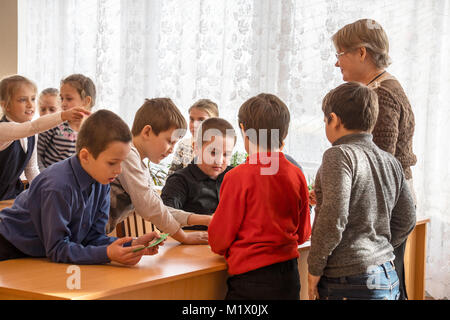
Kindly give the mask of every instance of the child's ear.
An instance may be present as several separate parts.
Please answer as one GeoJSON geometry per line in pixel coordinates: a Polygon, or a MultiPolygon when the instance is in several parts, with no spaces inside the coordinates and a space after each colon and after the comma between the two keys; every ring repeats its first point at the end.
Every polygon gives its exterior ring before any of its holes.
{"type": "Polygon", "coordinates": [[[90,96],[86,96],[83,101],[84,103],[84,107],[90,108],[92,101],[92,97],[90,96]]]}
{"type": "Polygon", "coordinates": [[[240,131],[241,129],[241,134],[245,141],[246,134],[245,133],[245,129],[242,123],[239,123],[240,131]]]}
{"type": "Polygon", "coordinates": [[[337,123],[339,119],[339,117],[333,112],[331,112],[327,117],[327,123],[330,125],[334,124],[332,123],[337,123]]]}
{"type": "Polygon", "coordinates": [[[90,152],[85,148],[82,148],[80,151],[78,156],[81,163],[88,163],[89,161],[90,152]]]}
{"type": "Polygon", "coordinates": [[[328,124],[332,126],[336,129],[338,129],[342,126],[342,122],[340,117],[338,116],[333,112],[328,116],[328,124]]]}
{"type": "Polygon", "coordinates": [[[141,131],[141,135],[146,138],[148,138],[153,131],[151,125],[146,125],[141,131]]]}

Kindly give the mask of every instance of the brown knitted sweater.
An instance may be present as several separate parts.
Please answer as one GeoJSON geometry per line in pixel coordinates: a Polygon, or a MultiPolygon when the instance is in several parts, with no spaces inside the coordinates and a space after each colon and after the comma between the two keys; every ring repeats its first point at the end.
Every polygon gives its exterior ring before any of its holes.
{"type": "Polygon", "coordinates": [[[379,105],[379,115],[373,133],[373,141],[379,148],[393,154],[400,162],[403,168],[406,180],[412,178],[411,166],[415,165],[417,161],[416,155],[413,153],[412,142],[414,132],[415,122],[414,115],[408,99],[403,89],[398,81],[392,76],[386,73],[386,76],[381,78],[371,86],[378,95],[379,105]]]}

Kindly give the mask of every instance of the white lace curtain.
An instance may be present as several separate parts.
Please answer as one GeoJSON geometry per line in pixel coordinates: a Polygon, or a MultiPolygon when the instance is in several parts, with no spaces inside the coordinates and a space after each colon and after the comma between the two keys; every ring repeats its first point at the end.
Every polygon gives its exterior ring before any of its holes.
{"type": "MultiPolygon", "coordinates": [[[[448,0],[423,1],[395,0],[322,0],[318,1],[272,0],[163,0],[19,0],[19,72],[35,80],[40,89],[50,86],[58,87],[60,79],[72,73],[83,73],[93,78],[98,90],[97,108],[106,108],[116,112],[131,124],[135,113],[146,98],[164,96],[172,98],[186,116],[188,107],[197,99],[210,98],[218,103],[221,115],[236,127],[237,109],[248,98],[261,92],[274,93],[284,100],[290,108],[292,118],[286,151],[302,164],[312,179],[325,149],[329,146],[324,133],[321,100],[328,90],[342,83],[340,72],[335,66],[334,48],[329,37],[341,27],[360,18],[374,18],[385,28],[390,40],[393,64],[388,70],[400,80],[411,102],[416,118],[416,132],[414,138],[414,150],[419,160],[413,171],[419,204],[418,215],[431,218],[428,236],[426,290],[436,298],[450,297],[449,215],[450,211],[450,160],[448,148],[450,85],[450,5],[448,0]]],[[[243,149],[240,140],[237,148],[243,149]]]]}

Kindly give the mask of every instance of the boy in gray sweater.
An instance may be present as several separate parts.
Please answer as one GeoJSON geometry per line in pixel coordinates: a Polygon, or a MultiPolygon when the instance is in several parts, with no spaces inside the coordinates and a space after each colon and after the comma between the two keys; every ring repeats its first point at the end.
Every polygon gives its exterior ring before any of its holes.
{"type": "Polygon", "coordinates": [[[371,132],[376,122],[378,113],[378,102],[376,93],[362,84],[350,82],[333,89],[324,97],[322,109],[324,113],[326,136],[333,146],[324,153],[322,163],[317,173],[315,185],[315,194],[317,202],[315,219],[312,231],[311,248],[308,259],[309,271],[308,283],[309,299],[397,299],[399,294],[398,285],[398,277],[393,264],[394,257],[393,250],[403,242],[415,226],[415,208],[411,194],[406,183],[401,164],[390,154],[381,150],[373,143],[371,132]]]}

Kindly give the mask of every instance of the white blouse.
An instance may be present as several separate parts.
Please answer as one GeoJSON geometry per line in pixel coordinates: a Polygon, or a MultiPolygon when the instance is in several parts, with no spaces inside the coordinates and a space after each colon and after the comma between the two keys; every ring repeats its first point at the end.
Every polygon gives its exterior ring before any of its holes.
{"type": "MultiPolygon", "coordinates": [[[[0,151],[7,149],[13,142],[20,139],[21,146],[26,154],[28,145],[27,138],[55,127],[63,121],[61,117],[61,112],[55,113],[43,116],[33,121],[29,121],[21,123],[13,122],[10,118],[6,117],[10,122],[0,122],[0,151]]],[[[37,137],[36,135],[34,149],[31,157],[24,171],[26,178],[30,182],[40,173],[39,171],[37,159],[37,137]]]]}

